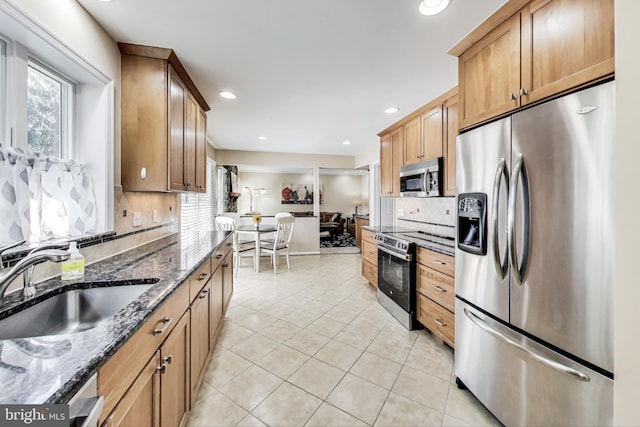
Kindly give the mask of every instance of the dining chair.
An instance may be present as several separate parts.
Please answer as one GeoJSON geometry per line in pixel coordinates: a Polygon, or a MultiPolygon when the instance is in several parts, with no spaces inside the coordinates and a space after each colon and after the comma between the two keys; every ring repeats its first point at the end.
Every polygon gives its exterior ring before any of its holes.
{"type": "Polygon", "coordinates": [[[289,212],[278,212],[275,214],[275,218],[276,220],[282,217],[286,217],[291,216],[293,215],[289,212]]]}
{"type": "Polygon", "coordinates": [[[295,223],[295,217],[291,216],[284,216],[277,219],[275,237],[273,241],[261,241],[260,246],[261,251],[271,255],[274,272],[277,275],[277,267],[279,255],[284,254],[286,257],[287,266],[290,271],[289,247],[295,223]]]}
{"type": "Polygon", "coordinates": [[[236,230],[237,223],[234,218],[226,216],[217,216],[215,219],[216,229],[220,231],[233,231],[232,243],[234,263],[234,275],[237,277],[238,270],[243,257],[252,257],[254,269],[256,264],[256,247],[254,241],[248,241],[238,242],[238,234],[236,230]]]}

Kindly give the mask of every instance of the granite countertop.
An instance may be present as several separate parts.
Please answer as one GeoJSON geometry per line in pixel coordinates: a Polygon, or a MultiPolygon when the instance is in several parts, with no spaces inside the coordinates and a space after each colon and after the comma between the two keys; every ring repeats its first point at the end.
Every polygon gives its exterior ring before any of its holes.
{"type": "MultiPolygon", "coordinates": [[[[115,315],[98,323],[94,328],[82,332],[44,337],[4,340],[0,340],[0,404],[26,404],[65,403],[143,324],[160,304],[170,295],[224,242],[229,232],[211,232],[195,234],[176,234],[125,252],[87,266],[83,280],[64,282],[56,278],[37,285],[38,293],[27,304],[32,304],[69,289],[126,285],[144,278],[154,285],[115,315]]],[[[20,297],[15,293],[7,296],[4,303],[0,308],[0,320],[23,308],[20,297]]]]}

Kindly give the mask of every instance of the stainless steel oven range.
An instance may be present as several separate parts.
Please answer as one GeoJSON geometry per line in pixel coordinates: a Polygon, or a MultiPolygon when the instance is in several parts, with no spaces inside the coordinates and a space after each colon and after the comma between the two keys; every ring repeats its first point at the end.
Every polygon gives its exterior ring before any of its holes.
{"type": "Polygon", "coordinates": [[[421,327],[416,318],[416,267],[415,244],[396,235],[379,233],[375,235],[378,251],[378,287],[377,296],[379,303],[405,327],[409,330],[417,329],[421,327]]]}

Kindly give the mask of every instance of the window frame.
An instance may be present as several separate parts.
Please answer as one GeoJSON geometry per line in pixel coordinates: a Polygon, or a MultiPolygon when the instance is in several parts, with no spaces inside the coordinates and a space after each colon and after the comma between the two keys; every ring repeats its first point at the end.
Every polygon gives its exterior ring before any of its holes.
{"type": "MultiPolygon", "coordinates": [[[[61,103],[60,109],[61,117],[60,130],[61,134],[59,152],[53,155],[66,159],[75,159],[75,135],[74,131],[75,123],[75,111],[76,83],[70,79],[53,67],[47,65],[32,55],[29,55],[27,59],[27,76],[30,68],[61,84],[60,104],[61,103]]],[[[27,84],[27,100],[28,98],[28,82],[27,84]]],[[[27,148],[30,148],[27,141],[27,148]]],[[[27,122],[27,132],[29,130],[27,122]]]]}

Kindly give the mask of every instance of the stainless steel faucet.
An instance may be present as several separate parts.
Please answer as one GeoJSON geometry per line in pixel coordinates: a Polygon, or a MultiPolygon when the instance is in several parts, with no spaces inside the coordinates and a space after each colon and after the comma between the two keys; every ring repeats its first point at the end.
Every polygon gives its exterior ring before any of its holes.
{"type": "MultiPolygon", "coordinates": [[[[4,300],[5,293],[10,284],[22,273],[26,271],[32,266],[46,260],[59,263],[70,258],[70,252],[57,249],[51,249],[50,245],[36,248],[23,258],[6,273],[0,277],[0,302],[4,300]]],[[[32,297],[35,293],[35,288],[31,283],[31,273],[28,277],[29,281],[25,279],[22,296],[32,297]]]]}

